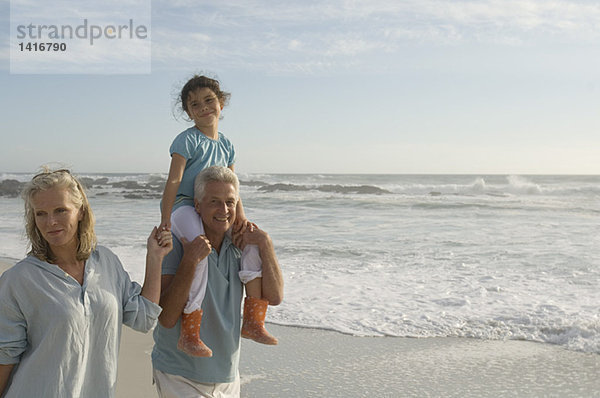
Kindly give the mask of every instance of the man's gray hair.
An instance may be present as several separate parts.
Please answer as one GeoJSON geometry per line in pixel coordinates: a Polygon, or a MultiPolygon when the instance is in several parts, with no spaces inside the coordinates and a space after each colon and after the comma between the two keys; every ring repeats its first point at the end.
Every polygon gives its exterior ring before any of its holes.
{"type": "Polygon", "coordinates": [[[218,182],[229,183],[233,185],[235,190],[236,196],[239,197],[239,181],[235,173],[230,168],[219,166],[212,166],[203,170],[196,176],[194,186],[194,197],[199,201],[203,199],[206,184],[210,182],[218,182]]]}

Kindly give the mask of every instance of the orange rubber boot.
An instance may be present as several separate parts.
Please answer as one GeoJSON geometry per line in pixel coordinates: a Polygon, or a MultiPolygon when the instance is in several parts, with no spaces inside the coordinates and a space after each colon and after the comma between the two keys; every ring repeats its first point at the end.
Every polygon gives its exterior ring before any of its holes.
{"type": "Polygon", "coordinates": [[[212,357],[212,350],[205,345],[200,338],[200,328],[203,311],[200,309],[189,314],[183,313],[182,316],[180,337],[178,341],[177,348],[190,356],[201,357],[212,357]]]}
{"type": "Polygon", "coordinates": [[[268,304],[267,300],[251,297],[246,297],[244,303],[243,326],[242,324],[241,336],[245,338],[251,339],[259,343],[270,345],[278,345],[278,340],[274,337],[265,329],[264,325],[268,304]]]}

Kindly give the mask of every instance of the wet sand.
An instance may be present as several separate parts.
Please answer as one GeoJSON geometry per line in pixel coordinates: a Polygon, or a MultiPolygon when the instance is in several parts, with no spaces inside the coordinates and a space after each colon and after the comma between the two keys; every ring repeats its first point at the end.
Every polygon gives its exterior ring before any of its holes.
{"type": "MultiPolygon", "coordinates": [[[[265,346],[243,339],[240,370],[242,385],[242,397],[252,398],[257,397],[289,398],[298,397],[504,397],[600,397],[600,355],[568,351],[558,346],[522,341],[491,341],[457,338],[432,338],[422,339],[387,337],[356,337],[329,331],[281,326],[268,324],[268,329],[281,340],[278,346],[265,346]]],[[[151,382],[150,354],[152,347],[152,335],[144,335],[124,327],[119,366],[117,397],[157,397],[151,382]]]]}
{"type": "Polygon", "coordinates": [[[460,338],[426,338],[422,339],[389,337],[356,337],[328,331],[269,325],[269,330],[281,340],[278,347],[266,347],[244,341],[241,368],[243,397],[503,397],[589,397],[600,396],[600,355],[572,352],[558,346],[522,341],[490,341],[460,338]]]}

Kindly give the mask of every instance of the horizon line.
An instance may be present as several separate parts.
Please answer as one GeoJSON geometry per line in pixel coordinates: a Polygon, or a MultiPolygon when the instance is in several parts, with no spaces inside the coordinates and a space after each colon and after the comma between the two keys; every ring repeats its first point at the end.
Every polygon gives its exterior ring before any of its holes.
{"type": "MultiPolygon", "coordinates": [[[[245,174],[249,175],[258,174],[285,175],[394,175],[417,176],[421,175],[458,176],[484,175],[489,176],[509,176],[513,175],[530,176],[600,176],[600,173],[538,173],[532,173],[526,172],[522,173],[508,172],[418,172],[408,172],[404,173],[400,172],[266,172],[242,172],[236,171],[236,174],[245,174]]],[[[96,171],[75,171],[74,174],[121,174],[168,174],[168,172],[129,171],[110,172],[96,171]]],[[[0,171],[0,173],[7,174],[35,174],[35,171],[0,171]]]]}

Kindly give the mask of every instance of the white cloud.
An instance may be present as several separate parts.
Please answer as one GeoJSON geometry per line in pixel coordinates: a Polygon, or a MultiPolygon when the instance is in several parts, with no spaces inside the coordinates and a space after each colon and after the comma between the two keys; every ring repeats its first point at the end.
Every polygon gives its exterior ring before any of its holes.
{"type": "Polygon", "coordinates": [[[299,40],[293,39],[289,41],[288,45],[288,49],[293,50],[299,50],[301,49],[303,45],[301,41],[299,40]]]}
{"type": "MultiPolygon", "coordinates": [[[[229,1],[214,2],[193,0],[159,0],[152,3],[152,57],[157,66],[172,67],[201,64],[207,68],[220,69],[229,67],[271,71],[277,73],[296,73],[368,67],[371,57],[385,57],[392,64],[406,48],[429,46],[452,46],[473,44],[513,46],[545,44],[594,44],[600,40],[597,24],[600,19],[600,4],[593,2],[554,0],[460,0],[456,1],[428,0],[336,0],[318,1],[314,0],[279,2],[269,0],[229,1]]],[[[74,18],[79,22],[84,18],[94,18],[95,23],[110,22],[116,6],[124,12],[140,11],[150,0],[138,0],[77,3],[78,7],[72,7],[73,0],[60,0],[48,3],[37,0],[11,0],[27,11],[15,15],[31,19],[40,18],[40,23],[48,18],[74,18]]],[[[7,58],[8,52],[2,51],[0,57],[7,58]]]]}
{"type": "Polygon", "coordinates": [[[10,55],[11,73],[58,74],[94,74],[133,73],[138,74],[150,73],[151,59],[151,41],[138,39],[128,40],[95,40],[91,46],[89,39],[74,39],[53,43],[52,46],[62,44],[66,45],[66,51],[20,51],[18,47],[13,47],[10,55]]]}
{"type": "MultiPolygon", "coordinates": [[[[554,0],[460,0],[456,1],[428,0],[345,0],[276,2],[268,0],[230,1],[215,2],[191,0],[159,1],[152,2],[153,23],[152,30],[152,56],[157,65],[196,64],[201,62],[209,67],[248,67],[252,69],[291,70],[319,70],[330,67],[334,70],[367,64],[371,56],[393,55],[408,47],[427,46],[450,46],[474,44],[512,46],[535,45],[540,43],[587,44],[597,43],[600,37],[597,24],[600,19],[600,4],[593,2],[554,0]]],[[[16,15],[38,18],[63,15],[62,10],[68,10],[71,18],[94,18],[108,21],[114,13],[113,5],[121,10],[141,11],[150,0],[130,0],[126,2],[110,0],[108,4],[95,1],[72,7],[73,0],[60,0],[50,3],[37,0],[12,0],[19,4],[16,15]],[[18,13],[20,7],[28,13],[18,13]]]]}
{"type": "Polygon", "coordinates": [[[383,49],[387,46],[385,43],[377,41],[368,40],[358,37],[343,37],[345,38],[332,39],[328,44],[329,48],[325,53],[329,56],[335,56],[339,55],[346,56],[354,56],[367,53],[374,50],[383,49]]]}
{"type": "Polygon", "coordinates": [[[15,73],[98,73],[102,74],[115,73],[150,73],[150,42],[151,32],[150,17],[151,5],[150,0],[93,0],[84,2],[73,0],[59,0],[48,2],[37,0],[11,0],[9,31],[11,51],[0,53],[0,57],[4,57],[10,53],[11,71],[15,73]],[[21,51],[17,46],[31,44],[37,46],[42,42],[49,42],[66,45],[66,51],[21,51]],[[142,36],[137,39],[131,35],[133,29],[143,28],[142,36]],[[97,38],[91,40],[92,34],[97,38]],[[25,37],[20,36],[25,31],[25,37]]]}
{"type": "Polygon", "coordinates": [[[90,0],[83,2],[79,0],[54,0],[50,2],[39,0],[11,0],[11,18],[28,21],[35,24],[50,23],[70,23],[77,22],[85,18],[93,20],[99,23],[114,21],[115,17],[126,19],[138,16],[149,17],[151,6],[150,0],[90,0]]]}

